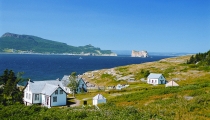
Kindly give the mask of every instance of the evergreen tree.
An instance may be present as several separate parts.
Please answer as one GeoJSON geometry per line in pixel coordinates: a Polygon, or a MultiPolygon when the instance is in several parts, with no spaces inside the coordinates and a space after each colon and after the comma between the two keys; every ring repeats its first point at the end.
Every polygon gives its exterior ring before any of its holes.
{"type": "Polygon", "coordinates": [[[14,88],[14,84],[16,80],[16,78],[14,73],[11,69],[9,72],[8,79],[4,87],[4,92],[3,92],[5,97],[11,97],[11,95],[14,89],[13,86],[14,88]]]}
{"type": "Polygon", "coordinates": [[[210,50],[207,52],[203,53],[199,53],[195,55],[192,55],[188,61],[187,59],[187,64],[197,64],[198,62],[198,65],[207,66],[209,66],[210,64],[210,50]]]}
{"type": "Polygon", "coordinates": [[[3,72],[5,73],[1,76],[0,77],[0,85],[3,85],[1,84],[5,85],[8,79],[8,74],[9,76],[8,69],[7,69],[3,72]]]}
{"type": "Polygon", "coordinates": [[[144,77],[147,78],[150,73],[149,70],[146,70],[144,73],[144,77]]]}
{"type": "Polygon", "coordinates": [[[8,72],[7,68],[4,72],[4,73],[1,77],[1,81],[5,81],[1,94],[2,96],[3,94],[3,99],[4,99],[3,101],[7,100],[8,101],[11,103],[14,102],[22,102],[22,98],[23,94],[17,87],[17,85],[21,80],[22,82],[22,78],[20,76],[23,74],[21,73],[18,74],[19,77],[16,77],[14,72],[11,70],[8,72]]]}

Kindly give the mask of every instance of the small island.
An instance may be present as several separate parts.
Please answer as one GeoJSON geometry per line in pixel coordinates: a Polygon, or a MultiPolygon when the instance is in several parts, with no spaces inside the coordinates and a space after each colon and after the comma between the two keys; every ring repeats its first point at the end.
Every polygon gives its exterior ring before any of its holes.
{"type": "Polygon", "coordinates": [[[145,58],[149,56],[148,55],[147,51],[138,51],[132,50],[131,57],[141,57],[145,58]]]}

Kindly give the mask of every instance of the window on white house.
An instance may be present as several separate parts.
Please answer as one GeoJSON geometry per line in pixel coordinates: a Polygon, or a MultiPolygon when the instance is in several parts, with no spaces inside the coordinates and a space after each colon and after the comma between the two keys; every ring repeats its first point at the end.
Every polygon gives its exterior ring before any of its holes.
{"type": "Polygon", "coordinates": [[[63,94],[63,90],[60,90],[60,94],[63,94]]]}
{"type": "Polygon", "coordinates": [[[29,94],[29,101],[31,98],[31,94],[29,94]]]}
{"type": "Polygon", "coordinates": [[[26,98],[28,98],[28,93],[26,93],[26,98]]]}
{"type": "Polygon", "coordinates": [[[35,94],[35,100],[39,100],[39,94],[35,94]]]}
{"type": "Polygon", "coordinates": [[[53,98],[53,102],[57,102],[57,96],[56,96],[54,97],[53,98]]]}
{"type": "Polygon", "coordinates": [[[56,90],[55,92],[56,96],[58,94],[58,90],[56,90]]]}

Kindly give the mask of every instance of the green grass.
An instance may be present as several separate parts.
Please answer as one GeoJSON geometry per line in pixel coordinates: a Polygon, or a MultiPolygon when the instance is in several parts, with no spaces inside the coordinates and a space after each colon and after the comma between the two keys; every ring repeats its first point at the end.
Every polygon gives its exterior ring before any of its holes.
{"type": "Polygon", "coordinates": [[[56,107],[49,109],[37,106],[25,106],[17,104],[18,105],[4,106],[0,105],[0,117],[3,119],[48,119],[52,120],[59,119],[76,119],[81,120],[104,119],[111,120],[134,119],[146,119],[144,120],[152,119],[156,119],[169,120],[173,119],[178,120],[182,119],[189,120],[203,120],[210,119],[210,75],[206,75],[198,79],[192,79],[183,85],[182,81],[178,82],[181,85],[178,87],[165,88],[164,85],[156,86],[149,85],[143,84],[132,84],[129,89],[119,91],[115,90],[109,91],[97,91],[97,90],[86,93],[76,94],[76,98],[80,100],[81,103],[83,103],[83,99],[87,98],[88,104],[92,104],[92,97],[100,93],[107,98],[108,103],[99,105],[100,110],[95,110],[94,106],[78,107],[74,108],[68,107],[56,107]],[[190,100],[186,99],[187,95],[188,96],[193,98],[190,100]],[[140,87],[140,90],[135,89],[135,87],[140,87]],[[112,96],[115,94],[119,94],[119,96],[112,96]]]}

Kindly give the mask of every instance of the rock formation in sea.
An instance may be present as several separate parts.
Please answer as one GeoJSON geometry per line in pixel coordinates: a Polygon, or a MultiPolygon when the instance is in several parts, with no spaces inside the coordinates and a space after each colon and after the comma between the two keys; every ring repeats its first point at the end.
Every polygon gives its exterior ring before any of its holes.
{"type": "Polygon", "coordinates": [[[132,50],[131,57],[148,57],[148,55],[147,51],[138,51],[132,50]]]}

